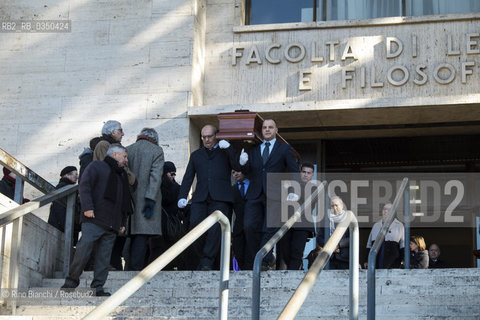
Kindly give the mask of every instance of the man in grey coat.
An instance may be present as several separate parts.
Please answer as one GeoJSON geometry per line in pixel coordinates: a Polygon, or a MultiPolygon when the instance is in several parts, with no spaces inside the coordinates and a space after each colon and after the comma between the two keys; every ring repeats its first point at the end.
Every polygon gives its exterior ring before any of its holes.
{"type": "Polygon", "coordinates": [[[135,205],[134,213],[130,218],[130,232],[131,236],[130,257],[130,270],[142,270],[144,267],[145,258],[147,251],[148,238],[152,236],[161,235],[161,219],[162,209],[161,205],[162,201],[161,186],[164,162],[164,155],[163,150],[158,144],[158,134],[153,128],[144,128],[137,137],[137,141],[133,144],[127,147],[130,168],[137,178],[138,186],[133,196],[135,205]]]}

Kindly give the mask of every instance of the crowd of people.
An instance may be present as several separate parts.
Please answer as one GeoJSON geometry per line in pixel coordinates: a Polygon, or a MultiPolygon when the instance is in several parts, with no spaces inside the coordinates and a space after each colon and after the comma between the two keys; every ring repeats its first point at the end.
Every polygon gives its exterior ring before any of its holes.
{"type": "MultiPolygon", "coordinates": [[[[99,296],[111,295],[103,289],[109,270],[141,270],[168,249],[174,242],[166,230],[172,216],[181,221],[185,233],[194,228],[216,209],[222,212],[233,222],[232,241],[233,260],[236,270],[252,270],[256,252],[278,231],[278,226],[272,224],[284,201],[304,202],[303,196],[290,191],[284,200],[279,184],[267,184],[267,175],[275,173],[292,174],[302,187],[314,178],[314,165],[306,162],[299,167],[291,146],[277,139],[277,123],[272,119],[265,119],[262,125],[262,142],[240,153],[226,140],[218,140],[216,127],[208,124],[201,129],[202,146],[191,154],[181,184],[177,184],[175,164],[166,160],[157,133],[153,128],[144,128],[137,136],[136,142],[126,147],[121,145],[124,132],[119,121],[109,120],[103,126],[100,137],[95,137],[80,156],[80,170],[73,166],[67,166],[60,173],[59,188],[79,182],[79,193],[74,237],[75,253],[69,272],[62,289],[77,288],[82,271],[90,269],[95,272],[91,285],[99,296]],[[196,188],[189,201],[189,192],[196,178],[196,188]]],[[[313,227],[293,227],[276,246],[276,252],[270,251],[262,261],[262,270],[302,270],[305,245],[309,238],[316,237],[316,249],[308,256],[310,264],[324,245],[325,232],[333,233],[336,227],[346,217],[347,209],[341,198],[332,195],[328,214],[329,228],[318,228],[316,235],[313,227]]],[[[215,270],[219,268],[221,228],[217,223],[165,269],[192,270],[215,270]]],[[[377,268],[401,268],[404,246],[404,225],[395,219],[389,228],[377,258],[377,268]]],[[[439,259],[440,247],[432,243],[428,253],[422,237],[415,236],[410,239],[411,268],[437,268],[448,267],[447,263],[439,259]]],[[[346,269],[349,265],[349,233],[346,232],[333,253],[329,263],[331,269],[346,269]]],[[[65,209],[61,204],[53,203],[48,222],[61,231],[65,230],[65,209]]],[[[388,202],[382,209],[382,219],[373,226],[367,244],[367,251],[371,248],[392,205],[388,202]]],[[[5,175],[0,186],[10,192],[15,180],[4,168],[5,175]]]]}

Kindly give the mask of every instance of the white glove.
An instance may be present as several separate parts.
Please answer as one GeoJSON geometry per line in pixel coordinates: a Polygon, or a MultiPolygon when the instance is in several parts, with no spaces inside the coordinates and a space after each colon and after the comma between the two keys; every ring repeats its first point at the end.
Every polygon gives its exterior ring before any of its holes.
{"type": "Polygon", "coordinates": [[[219,146],[221,149],[225,149],[230,147],[230,143],[228,141],[224,140],[220,140],[219,142],[219,146]]]}
{"type": "Polygon", "coordinates": [[[293,193],[289,193],[286,200],[289,201],[295,201],[295,202],[299,200],[299,196],[297,194],[293,193]]]}
{"type": "Polygon", "coordinates": [[[245,152],[243,148],[242,149],[239,160],[239,164],[243,166],[244,165],[248,162],[249,158],[247,153],[245,152]]]}
{"type": "Polygon", "coordinates": [[[187,200],[184,198],[180,199],[179,199],[177,204],[178,208],[183,209],[181,208],[185,208],[187,204],[187,200]]]}

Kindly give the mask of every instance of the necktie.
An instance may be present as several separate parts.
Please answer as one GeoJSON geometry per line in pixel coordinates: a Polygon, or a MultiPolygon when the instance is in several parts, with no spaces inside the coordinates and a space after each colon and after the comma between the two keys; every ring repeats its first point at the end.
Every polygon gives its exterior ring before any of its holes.
{"type": "Polygon", "coordinates": [[[243,199],[245,196],[245,186],[244,182],[240,182],[240,193],[243,199]]]}
{"type": "Polygon", "coordinates": [[[266,163],[269,156],[269,150],[270,142],[266,142],[265,145],[262,155],[263,160],[263,164],[265,164],[266,163]]]}

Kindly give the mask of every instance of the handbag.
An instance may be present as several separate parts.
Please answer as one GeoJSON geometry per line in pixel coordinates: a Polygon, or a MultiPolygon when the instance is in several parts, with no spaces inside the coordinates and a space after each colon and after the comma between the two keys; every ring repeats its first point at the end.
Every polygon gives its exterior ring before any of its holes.
{"type": "Polygon", "coordinates": [[[162,220],[162,231],[163,237],[167,240],[171,242],[177,242],[184,234],[184,228],[182,223],[177,215],[168,213],[163,207],[161,212],[163,213],[162,220]]]}

